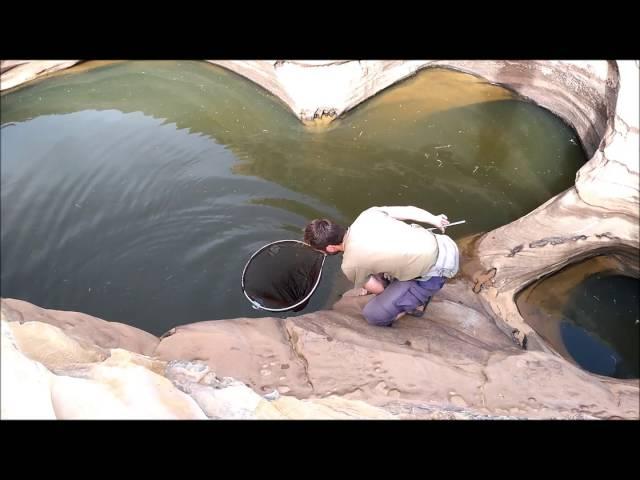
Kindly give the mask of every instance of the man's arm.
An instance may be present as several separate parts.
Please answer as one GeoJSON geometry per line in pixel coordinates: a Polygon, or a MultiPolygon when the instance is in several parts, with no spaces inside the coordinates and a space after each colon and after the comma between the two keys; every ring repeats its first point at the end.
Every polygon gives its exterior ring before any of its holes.
{"type": "Polygon", "coordinates": [[[397,220],[412,220],[433,225],[439,228],[444,234],[445,228],[449,223],[447,216],[443,214],[436,216],[425,210],[414,206],[385,206],[378,208],[397,220]]]}

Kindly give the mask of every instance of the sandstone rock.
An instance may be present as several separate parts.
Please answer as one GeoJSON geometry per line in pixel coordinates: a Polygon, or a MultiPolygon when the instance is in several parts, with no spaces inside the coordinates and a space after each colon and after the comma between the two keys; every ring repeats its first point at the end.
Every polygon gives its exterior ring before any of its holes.
{"type": "Polygon", "coordinates": [[[79,62],[79,60],[63,61],[58,60],[46,61],[22,61],[4,61],[0,62],[0,90],[6,90],[51,73],[69,68],[79,62]]]}
{"type": "Polygon", "coordinates": [[[87,368],[58,371],[52,382],[51,394],[57,418],[62,419],[203,419],[207,417],[192,398],[175,388],[170,381],[140,366],[110,367],[98,364],[87,368]]]}
{"type": "Polygon", "coordinates": [[[188,394],[196,401],[209,418],[220,419],[256,419],[256,409],[260,408],[263,416],[273,418],[281,418],[277,411],[267,405],[260,405],[266,402],[262,397],[242,383],[229,378],[219,379],[204,362],[190,362],[182,360],[169,362],[165,372],[166,377],[172,381],[179,389],[188,394]]]}
{"type": "Polygon", "coordinates": [[[0,418],[4,420],[9,419],[56,419],[50,393],[51,373],[42,365],[29,359],[20,352],[8,326],[7,322],[1,321],[2,330],[1,357],[0,365],[1,369],[0,381],[1,407],[0,418]]]}
{"type": "Polygon", "coordinates": [[[341,419],[349,420],[360,419],[377,419],[386,420],[395,419],[394,415],[380,408],[374,407],[362,401],[350,400],[334,396],[319,399],[307,400],[299,400],[292,397],[282,396],[271,404],[288,419],[322,419],[326,420],[341,419]]]}
{"type": "Polygon", "coordinates": [[[638,258],[640,250],[639,170],[640,166],[638,135],[638,66],[630,62],[617,62],[609,65],[605,94],[600,102],[604,104],[604,127],[593,124],[601,139],[596,153],[578,172],[575,186],[553,198],[524,217],[480,237],[471,256],[478,259],[477,273],[493,273],[480,292],[483,301],[505,333],[527,348],[544,343],[529,326],[525,324],[514,302],[515,295],[527,285],[568,265],[597,254],[606,254],[621,259],[626,274],[636,278],[640,275],[638,258]],[[635,110],[627,105],[636,105],[635,110]]]}
{"type": "MultiPolygon", "coordinates": [[[[267,377],[259,373],[296,361],[302,371],[297,376],[287,376],[287,386],[295,397],[315,402],[323,398],[337,396],[347,400],[360,400],[390,412],[394,405],[405,405],[394,412],[409,418],[607,418],[638,418],[638,381],[621,381],[603,378],[583,371],[551,353],[523,351],[501,334],[489,316],[471,306],[478,306],[476,295],[455,282],[445,286],[440,296],[434,298],[424,318],[403,317],[390,328],[370,327],[359,312],[370,297],[345,297],[330,310],[284,319],[247,319],[207,322],[178,327],[173,335],[162,340],[158,350],[166,360],[176,351],[180,358],[191,359],[201,356],[213,370],[216,364],[225,365],[227,352],[233,347],[246,352],[251,361],[238,357],[243,367],[234,369],[234,377],[260,393],[267,377]],[[445,414],[442,406],[457,407],[445,414]]],[[[277,406],[292,403],[282,396],[270,403],[286,416],[294,415],[290,412],[277,406]]],[[[245,408],[246,418],[256,414],[261,404],[256,400],[245,408]]]]}
{"type": "Polygon", "coordinates": [[[541,352],[529,352],[523,355],[491,359],[485,371],[487,381],[482,390],[488,407],[491,411],[519,409],[522,413],[541,408],[551,411],[560,411],[578,413],[587,413],[598,418],[638,418],[638,381],[623,381],[613,382],[607,379],[596,380],[597,376],[588,373],[560,358],[556,358],[541,352]],[[615,389],[611,389],[611,382],[617,385],[615,389]]]}
{"type": "Polygon", "coordinates": [[[303,362],[295,353],[281,322],[277,319],[263,318],[257,322],[253,319],[238,319],[231,321],[222,320],[203,322],[176,327],[171,334],[163,338],[155,352],[157,358],[168,361],[173,360],[204,361],[220,376],[233,377],[249,384],[260,394],[271,392],[279,385],[289,386],[294,396],[307,396],[312,390],[306,379],[303,362]],[[279,376],[285,376],[286,380],[280,381],[279,376]],[[268,364],[275,361],[274,367],[268,364]]]}
{"type": "Polygon", "coordinates": [[[89,349],[84,349],[74,340],[66,336],[60,329],[38,322],[11,325],[2,320],[2,419],[200,419],[207,418],[192,398],[176,389],[170,381],[150,370],[157,367],[154,361],[129,352],[117,351],[105,362],[100,362],[101,357],[89,349]],[[29,358],[20,351],[23,346],[30,356],[46,362],[53,373],[37,361],[29,358]],[[35,346],[41,341],[44,347],[39,351],[35,346]],[[18,332],[19,340],[14,337],[12,330],[18,332]]]}
{"type": "Polygon", "coordinates": [[[7,321],[23,323],[33,321],[37,321],[54,325],[76,340],[107,349],[114,348],[121,348],[146,355],[151,355],[159,342],[158,338],[151,334],[131,326],[116,322],[110,322],[78,312],[62,311],[44,309],[27,302],[15,299],[8,299],[2,298],[0,302],[1,318],[7,321]]]}
{"type": "Polygon", "coordinates": [[[15,321],[8,324],[19,350],[30,359],[37,361],[50,369],[73,363],[85,363],[100,362],[108,357],[109,353],[103,349],[74,339],[64,334],[62,330],[49,324],[34,321],[21,324],[15,321]]]}
{"type": "Polygon", "coordinates": [[[364,402],[345,399],[334,396],[320,399],[301,400],[290,396],[278,396],[274,401],[267,401],[244,384],[228,377],[219,378],[203,362],[190,362],[182,360],[169,362],[165,374],[178,388],[192,396],[209,418],[220,419],[259,419],[263,420],[288,419],[389,419],[396,418],[385,410],[369,405],[364,402]]]}

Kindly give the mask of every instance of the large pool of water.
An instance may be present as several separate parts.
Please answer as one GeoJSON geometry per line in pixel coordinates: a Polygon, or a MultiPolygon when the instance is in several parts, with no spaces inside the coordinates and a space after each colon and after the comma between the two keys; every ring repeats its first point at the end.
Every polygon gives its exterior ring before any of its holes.
{"type": "MultiPolygon", "coordinates": [[[[586,159],[575,133],[547,110],[517,99],[512,92],[462,73],[438,69],[427,70],[377,95],[323,130],[306,128],[278,99],[246,79],[202,61],[134,61],[83,65],[1,95],[1,294],[47,308],[81,311],[104,319],[125,322],[159,335],[175,325],[213,319],[265,316],[265,312],[253,310],[240,289],[240,274],[250,255],[262,245],[278,239],[301,239],[304,224],[319,215],[349,224],[363,209],[373,205],[416,205],[437,214],[446,213],[451,221],[464,219],[468,222],[447,231],[454,238],[494,228],[520,217],[573,184],[576,171],[586,159]]],[[[339,271],[339,257],[329,257],[318,293],[300,314],[329,307],[348,286],[339,271]]]]}

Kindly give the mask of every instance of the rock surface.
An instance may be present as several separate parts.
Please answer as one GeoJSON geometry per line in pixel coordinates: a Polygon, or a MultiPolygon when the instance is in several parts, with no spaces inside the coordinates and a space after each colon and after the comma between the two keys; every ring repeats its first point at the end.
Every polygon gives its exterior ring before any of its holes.
{"type": "Polygon", "coordinates": [[[104,348],[122,348],[134,352],[149,355],[154,351],[160,340],[152,334],[131,326],[116,322],[109,322],[83,313],[43,309],[25,301],[14,299],[3,299],[0,305],[2,318],[10,322],[38,321],[58,327],[70,336],[78,341],[104,348]]]}
{"type": "Polygon", "coordinates": [[[0,91],[8,90],[49,74],[69,68],[81,61],[79,60],[72,60],[68,61],[60,60],[38,61],[28,60],[9,60],[7,61],[0,61],[0,91]]]}
{"type": "MultiPolygon", "coordinates": [[[[283,320],[273,318],[207,322],[178,327],[160,339],[132,327],[78,313],[45,310],[19,300],[3,299],[2,418],[113,418],[147,414],[155,418],[283,418],[305,418],[309,415],[346,418],[525,418],[638,418],[639,381],[614,380],[589,374],[556,355],[522,318],[514,300],[515,295],[529,284],[570,264],[601,253],[618,260],[624,274],[639,277],[639,198],[638,61],[490,61],[212,62],[245,76],[278,96],[305,124],[325,124],[395,82],[431,65],[472,73],[512,89],[548,109],[575,127],[590,160],[577,172],[575,185],[511,224],[461,242],[464,257],[462,273],[431,305],[424,319],[403,318],[391,328],[369,327],[359,313],[369,297],[345,297],[331,310],[283,320]],[[209,371],[196,382],[184,380],[184,364],[205,365],[209,371]],[[104,397],[104,409],[95,404],[104,397]],[[288,394],[305,400],[276,396],[288,394]],[[229,380],[230,376],[252,387],[229,380]]],[[[1,89],[5,90],[76,62],[0,62],[1,89]]]]}
{"type": "Polygon", "coordinates": [[[345,297],[330,311],[317,312],[282,320],[273,318],[225,320],[204,322],[178,327],[162,339],[155,354],[162,360],[204,361],[220,375],[233,377],[264,393],[276,390],[299,398],[338,397],[362,401],[389,411],[424,412],[426,406],[442,414],[444,408],[458,408],[479,417],[512,416],[524,418],[638,418],[638,381],[616,380],[590,374],[552,353],[522,350],[501,333],[489,316],[476,309],[481,307],[460,282],[447,285],[438,299],[434,298],[424,319],[406,317],[399,320],[390,328],[369,326],[359,312],[370,297],[345,297]],[[238,351],[231,361],[228,353],[232,351],[238,351]],[[469,303],[459,303],[461,299],[469,299],[469,303]]]}
{"type": "Polygon", "coordinates": [[[166,362],[121,349],[105,349],[87,344],[83,345],[59,328],[36,320],[27,320],[23,323],[7,321],[3,318],[1,322],[2,338],[1,361],[1,419],[301,419],[392,419],[400,416],[362,402],[336,398],[303,401],[271,392],[263,398],[244,384],[230,378],[219,378],[207,365],[200,362],[171,361],[166,362]]]}

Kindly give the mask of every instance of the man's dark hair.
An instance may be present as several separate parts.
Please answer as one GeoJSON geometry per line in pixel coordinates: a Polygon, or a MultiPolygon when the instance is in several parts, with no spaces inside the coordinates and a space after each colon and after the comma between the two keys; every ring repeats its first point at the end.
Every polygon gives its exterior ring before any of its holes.
{"type": "Polygon", "coordinates": [[[346,232],[345,228],[327,219],[314,219],[304,228],[304,241],[314,248],[324,251],[327,245],[338,245],[342,243],[346,232]]]}

